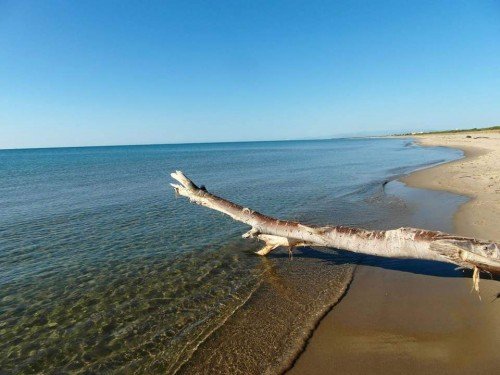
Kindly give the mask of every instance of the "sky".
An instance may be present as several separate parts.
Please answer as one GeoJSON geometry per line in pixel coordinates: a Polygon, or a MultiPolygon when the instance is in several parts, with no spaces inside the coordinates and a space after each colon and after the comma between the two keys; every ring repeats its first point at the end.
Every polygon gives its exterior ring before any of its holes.
{"type": "Polygon", "coordinates": [[[378,134],[414,130],[447,129],[500,125],[500,1],[254,1],[48,1],[0,0],[0,148],[43,147],[325,138],[341,136],[378,134]]]}

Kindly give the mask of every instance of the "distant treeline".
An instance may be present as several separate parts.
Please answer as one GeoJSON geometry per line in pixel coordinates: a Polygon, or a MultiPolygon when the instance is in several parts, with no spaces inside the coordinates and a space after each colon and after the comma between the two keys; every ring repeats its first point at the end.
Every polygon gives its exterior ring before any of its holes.
{"type": "Polygon", "coordinates": [[[469,132],[490,131],[492,130],[495,131],[500,131],[500,126],[491,126],[493,127],[481,128],[460,129],[454,130],[446,130],[436,131],[416,132],[395,134],[393,135],[397,136],[420,135],[433,134],[456,133],[469,132]]]}

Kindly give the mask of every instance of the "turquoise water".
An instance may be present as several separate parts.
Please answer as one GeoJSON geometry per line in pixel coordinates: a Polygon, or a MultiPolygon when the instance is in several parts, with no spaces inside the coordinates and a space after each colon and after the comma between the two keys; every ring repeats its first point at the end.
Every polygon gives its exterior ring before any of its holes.
{"type": "Polygon", "coordinates": [[[460,157],[459,151],[442,148],[420,148],[405,139],[338,139],[332,140],[72,148],[0,151],[0,372],[19,373],[111,372],[116,373],[202,373],[204,364],[219,365],[218,372],[237,373],[272,372],[281,367],[298,349],[321,313],[339,298],[349,283],[356,259],[324,250],[304,249],[291,262],[285,252],[279,251],[266,259],[252,254],[259,245],[239,238],[247,228],[217,213],[189,204],[185,199],[176,199],[169,185],[169,173],[178,168],[212,192],[267,214],[314,224],[345,224],[379,229],[411,224],[412,211],[401,200],[384,193],[383,182],[419,167],[460,157]],[[256,326],[251,314],[265,314],[265,322],[256,326]],[[262,340],[275,349],[262,348],[262,340]],[[230,344],[216,350],[218,342],[230,344]]]}

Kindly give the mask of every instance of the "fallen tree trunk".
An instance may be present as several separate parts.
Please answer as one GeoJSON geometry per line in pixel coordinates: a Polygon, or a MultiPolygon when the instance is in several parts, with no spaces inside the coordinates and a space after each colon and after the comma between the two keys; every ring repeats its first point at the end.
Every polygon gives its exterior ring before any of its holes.
{"type": "Polygon", "coordinates": [[[236,220],[251,226],[251,230],[244,234],[243,238],[256,238],[264,242],[265,246],[256,253],[260,255],[265,255],[280,246],[287,247],[291,253],[293,247],[306,246],[315,246],[328,247],[347,250],[353,252],[391,258],[406,258],[432,260],[451,263],[474,271],[473,277],[474,287],[478,291],[479,270],[500,275],[500,250],[497,243],[452,235],[441,232],[410,228],[404,228],[382,231],[340,226],[310,227],[297,222],[278,220],[234,203],[209,193],[204,187],[199,188],[179,170],[170,175],[181,184],[171,184],[178,195],[187,197],[192,202],[226,214],[236,220]]]}

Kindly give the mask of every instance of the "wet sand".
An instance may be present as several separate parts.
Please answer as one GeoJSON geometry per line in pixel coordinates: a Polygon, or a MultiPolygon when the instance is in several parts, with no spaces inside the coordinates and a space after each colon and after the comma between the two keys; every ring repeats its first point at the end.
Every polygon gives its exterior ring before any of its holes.
{"type": "MultiPolygon", "coordinates": [[[[482,278],[480,285],[482,301],[471,291],[471,279],[449,265],[439,264],[404,267],[404,261],[387,260],[371,265],[366,262],[358,267],[348,293],[342,300],[320,323],[303,352],[288,374],[417,374],[457,374],[496,373],[500,367],[500,357],[497,351],[500,340],[500,284],[496,281],[482,278]]],[[[424,145],[455,147],[464,150],[466,158],[416,172],[405,178],[403,182],[413,187],[448,191],[468,196],[470,200],[459,208],[453,219],[453,232],[458,234],[500,240],[500,196],[499,171],[500,133],[468,133],[414,137],[424,145]]]]}
{"type": "Polygon", "coordinates": [[[455,230],[456,234],[500,241],[500,132],[473,132],[442,135],[428,135],[415,137],[418,142],[425,146],[442,146],[458,148],[464,151],[466,158],[460,160],[416,172],[403,179],[408,185],[420,188],[449,191],[456,194],[465,195],[471,198],[469,202],[461,206],[454,217],[455,230]]]}

